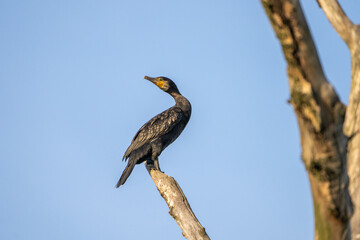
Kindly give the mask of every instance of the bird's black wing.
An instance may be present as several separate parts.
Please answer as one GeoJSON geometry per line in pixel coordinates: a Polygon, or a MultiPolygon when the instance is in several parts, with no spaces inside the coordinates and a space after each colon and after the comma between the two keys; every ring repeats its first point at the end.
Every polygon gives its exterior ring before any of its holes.
{"type": "Polygon", "coordinates": [[[128,158],[131,152],[137,149],[145,144],[150,142],[155,139],[168,133],[182,120],[185,119],[184,114],[180,108],[174,106],[155,116],[149,121],[143,125],[134,137],[130,145],[123,156],[123,160],[128,158]]]}

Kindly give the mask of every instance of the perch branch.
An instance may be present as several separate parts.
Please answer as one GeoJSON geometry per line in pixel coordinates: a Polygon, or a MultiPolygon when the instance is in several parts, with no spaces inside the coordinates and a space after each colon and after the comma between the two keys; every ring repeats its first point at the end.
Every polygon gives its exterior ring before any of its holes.
{"type": "Polygon", "coordinates": [[[206,232],[204,227],[200,223],[193,212],[189,204],[185,195],[178,184],[175,179],[157,170],[147,168],[147,169],[159,192],[166,202],[170,210],[169,213],[175,220],[180,228],[182,229],[184,237],[190,240],[210,240],[210,239],[206,232]]]}

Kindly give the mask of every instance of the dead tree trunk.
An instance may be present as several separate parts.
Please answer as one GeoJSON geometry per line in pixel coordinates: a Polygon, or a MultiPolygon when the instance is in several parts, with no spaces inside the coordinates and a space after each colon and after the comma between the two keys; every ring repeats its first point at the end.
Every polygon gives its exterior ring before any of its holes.
{"type": "Polygon", "coordinates": [[[330,22],[339,35],[347,45],[350,51],[352,63],[352,77],[351,90],[349,100],[349,105],[347,108],[344,126],[344,133],[349,138],[348,147],[348,153],[347,157],[348,161],[348,172],[350,179],[349,191],[353,202],[355,211],[351,221],[352,240],[360,240],[360,137],[359,133],[360,129],[360,51],[360,26],[353,23],[351,21],[346,15],[339,4],[336,0],[318,0],[318,2],[330,22]]]}
{"type": "Polygon", "coordinates": [[[307,171],[312,191],[315,217],[315,240],[351,240],[350,226],[349,222],[353,212],[352,204],[348,188],[349,180],[347,172],[347,152],[348,138],[343,132],[346,108],[339,98],[333,87],[326,79],[309,29],[300,4],[298,0],[261,0],[273,28],[281,44],[284,55],[287,62],[287,71],[291,97],[290,102],[293,107],[297,117],[300,132],[302,149],[302,158],[307,171]]]}

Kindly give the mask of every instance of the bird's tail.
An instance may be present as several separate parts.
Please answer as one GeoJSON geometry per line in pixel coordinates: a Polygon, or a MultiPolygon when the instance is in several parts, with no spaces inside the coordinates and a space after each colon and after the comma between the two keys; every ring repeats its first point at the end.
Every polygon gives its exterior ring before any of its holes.
{"type": "Polygon", "coordinates": [[[118,188],[125,183],[127,179],[130,175],[133,170],[135,165],[135,161],[132,161],[132,159],[129,159],[128,163],[119,180],[116,186],[116,188],[118,188]]]}

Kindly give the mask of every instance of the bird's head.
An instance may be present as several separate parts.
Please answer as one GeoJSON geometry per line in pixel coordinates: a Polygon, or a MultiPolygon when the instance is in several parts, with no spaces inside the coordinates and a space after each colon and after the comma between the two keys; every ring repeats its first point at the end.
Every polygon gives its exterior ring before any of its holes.
{"type": "Polygon", "coordinates": [[[158,77],[154,78],[146,76],[144,78],[150,81],[160,88],[162,90],[170,94],[173,93],[179,93],[179,91],[177,87],[174,82],[170,79],[166,77],[158,77]]]}

